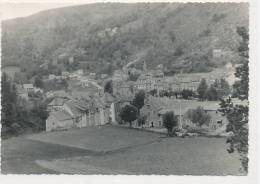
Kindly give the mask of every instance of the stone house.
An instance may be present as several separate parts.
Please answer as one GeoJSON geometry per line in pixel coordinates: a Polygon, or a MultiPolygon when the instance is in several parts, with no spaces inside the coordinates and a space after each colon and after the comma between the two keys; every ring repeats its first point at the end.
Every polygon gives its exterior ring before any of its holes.
{"type": "Polygon", "coordinates": [[[64,104],[66,100],[64,98],[58,97],[56,97],[48,104],[47,109],[49,112],[61,111],[64,104]]]}
{"type": "Polygon", "coordinates": [[[28,92],[28,91],[24,89],[24,88],[19,85],[19,87],[17,84],[17,95],[21,98],[27,100],[29,99],[28,92]]]}
{"type": "Polygon", "coordinates": [[[27,93],[29,93],[34,92],[34,88],[33,84],[23,84],[23,89],[27,91],[27,93]]]}
{"type": "Polygon", "coordinates": [[[68,79],[70,75],[70,73],[66,71],[62,71],[62,78],[64,79],[68,79]]]}
{"type": "Polygon", "coordinates": [[[141,114],[147,116],[147,120],[145,126],[146,127],[155,127],[162,128],[163,126],[163,121],[162,117],[166,112],[173,111],[176,116],[177,116],[178,120],[178,125],[179,127],[183,127],[187,125],[193,125],[193,123],[187,118],[186,113],[189,109],[195,109],[200,106],[205,110],[205,112],[211,116],[211,121],[210,119],[209,126],[212,127],[224,126],[227,124],[227,120],[225,116],[222,116],[220,112],[218,112],[219,106],[219,102],[214,101],[212,102],[204,102],[192,100],[179,100],[166,98],[164,99],[148,96],[150,97],[146,98],[145,103],[143,107],[140,111],[141,114]]]}
{"type": "Polygon", "coordinates": [[[108,78],[108,74],[101,74],[101,79],[104,79],[108,78]]]}
{"type": "Polygon", "coordinates": [[[134,85],[137,90],[141,90],[150,91],[154,89],[154,87],[155,81],[153,80],[152,73],[148,72],[144,72],[146,73],[140,75],[135,84],[136,85],[134,85]]]}
{"type": "Polygon", "coordinates": [[[124,95],[128,96],[133,94],[134,90],[134,83],[131,81],[124,82],[122,81],[114,81],[113,84],[113,91],[114,95],[124,95]]]}
{"type": "Polygon", "coordinates": [[[144,106],[140,109],[140,113],[142,116],[146,116],[146,122],[144,126],[145,127],[155,127],[159,128],[163,126],[162,123],[162,121],[159,114],[159,111],[162,110],[163,106],[163,102],[162,104],[161,102],[156,100],[153,100],[149,97],[145,99],[145,101],[144,106]]]}
{"type": "Polygon", "coordinates": [[[107,123],[108,123],[108,117],[106,117],[105,112],[105,108],[100,98],[96,97],[91,97],[89,98],[73,99],[65,101],[62,106],[59,104],[57,111],[51,111],[50,115],[46,121],[46,131],[58,130],[63,129],[87,127],[88,126],[94,126],[103,125],[107,123]],[[64,118],[59,118],[55,116],[60,114],[64,116],[64,118]],[[54,113],[58,112],[60,113],[58,113],[56,114],[54,113]]]}
{"type": "Polygon", "coordinates": [[[74,126],[74,122],[72,117],[66,112],[62,111],[57,111],[49,114],[49,116],[46,121],[46,130],[47,132],[57,130],[63,130],[71,128],[74,126]]]}
{"type": "Polygon", "coordinates": [[[117,123],[116,116],[116,110],[115,106],[116,102],[115,96],[114,98],[111,94],[107,93],[104,93],[103,98],[102,96],[102,101],[104,105],[104,116],[106,120],[107,118],[109,124],[110,123],[115,124],[117,123]]]}
{"type": "Polygon", "coordinates": [[[120,70],[115,70],[113,74],[112,79],[114,81],[126,81],[128,79],[128,75],[126,75],[124,71],[120,70]]]}

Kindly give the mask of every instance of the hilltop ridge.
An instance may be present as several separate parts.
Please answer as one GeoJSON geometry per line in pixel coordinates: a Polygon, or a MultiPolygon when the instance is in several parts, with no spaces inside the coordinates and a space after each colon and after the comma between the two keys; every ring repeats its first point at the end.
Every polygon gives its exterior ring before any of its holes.
{"type": "MultiPolygon", "coordinates": [[[[240,39],[236,33],[236,26],[243,26],[248,27],[248,3],[142,3],[132,4],[110,3],[99,3],[54,9],[45,11],[23,18],[3,21],[2,26],[2,61],[3,65],[18,65],[27,70],[27,65],[37,69],[41,64],[51,62],[56,58],[73,56],[76,64],[75,68],[83,68],[76,63],[86,64],[86,69],[98,73],[112,73],[115,69],[120,68],[133,61],[137,58],[142,61],[146,61],[149,68],[154,68],[159,64],[163,64],[164,70],[171,71],[182,70],[185,72],[202,72],[209,71],[213,68],[222,66],[226,62],[236,62],[236,52],[240,39]],[[212,57],[214,49],[229,53],[227,58],[221,59],[212,57]]],[[[60,67],[63,71],[64,66],[60,67]]]]}

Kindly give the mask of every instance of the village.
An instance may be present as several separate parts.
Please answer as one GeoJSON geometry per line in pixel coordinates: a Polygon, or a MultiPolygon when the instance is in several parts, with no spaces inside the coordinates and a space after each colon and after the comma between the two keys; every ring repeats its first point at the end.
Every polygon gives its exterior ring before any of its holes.
{"type": "MultiPolygon", "coordinates": [[[[7,18],[2,22],[1,103],[1,174],[64,174],[105,175],[132,175],[227,176],[245,176],[251,173],[253,160],[248,156],[252,140],[249,133],[249,81],[249,3],[168,3],[93,3],[55,7],[50,4],[46,7],[39,5],[24,5],[26,15],[7,18]],[[35,6],[35,12],[30,11],[35,6]]],[[[5,7],[14,13],[24,9],[14,4],[5,7]]]]}
{"type": "MultiPolygon", "coordinates": [[[[208,73],[181,73],[170,76],[164,76],[163,66],[159,65],[156,69],[150,69],[146,61],[140,61],[142,68],[138,69],[130,65],[114,71],[112,76],[87,72],[82,69],[78,69],[74,71],[62,71],[60,75],[50,74],[43,78],[44,88],[39,87],[39,81],[32,83],[16,84],[18,98],[23,108],[34,112],[36,108],[41,113],[37,116],[47,119],[33,119],[37,126],[42,122],[43,124],[33,131],[24,136],[20,136],[15,139],[7,139],[2,146],[16,145],[19,149],[9,153],[9,149],[4,149],[5,161],[2,167],[8,173],[10,169],[14,172],[23,173],[62,173],[73,174],[77,173],[88,174],[127,174],[144,173],[148,174],[161,173],[177,173],[182,172],[194,174],[209,173],[221,174],[222,172],[231,173],[236,173],[239,166],[237,154],[231,156],[223,147],[227,146],[224,140],[233,135],[228,130],[228,120],[220,111],[220,99],[231,94],[231,86],[236,79],[234,73],[236,65],[228,64],[221,68],[208,73]],[[22,161],[23,165],[16,167],[10,167],[10,160],[23,155],[32,155],[22,161]],[[184,159],[184,165],[190,166],[182,168],[177,157],[184,154],[186,158],[192,158],[192,165],[189,159],[184,159]],[[173,120],[168,122],[174,123],[170,128],[165,122],[166,115],[173,115],[173,120]],[[209,159],[201,164],[200,159],[193,159],[195,154],[209,159]],[[213,162],[210,155],[214,149],[214,155],[224,155],[224,157],[214,157],[213,162]],[[203,100],[200,93],[200,87],[204,85],[203,100]],[[205,164],[212,165],[212,169],[206,169],[205,164]],[[233,159],[233,165],[224,165],[233,159]],[[53,155],[47,161],[45,155],[53,155]],[[27,145],[20,148],[20,143],[27,145]],[[46,108],[42,108],[42,104],[46,104],[46,108]],[[51,84],[47,89],[46,84],[51,84]],[[158,161],[162,159],[166,161],[158,161]],[[194,169],[198,167],[202,169],[194,169]]],[[[233,98],[233,103],[242,104],[240,100],[233,98]]]]}
{"type": "MultiPolygon", "coordinates": [[[[115,70],[112,76],[105,74],[98,74],[81,69],[70,72],[66,71],[62,71],[60,76],[54,74],[50,74],[42,80],[48,83],[54,82],[61,85],[63,89],[55,90],[46,90],[35,86],[31,83],[25,84],[17,84],[17,91],[19,97],[29,102],[33,99],[36,100],[38,95],[43,100],[48,102],[47,107],[48,116],[45,127],[46,132],[52,131],[67,130],[73,128],[79,128],[91,126],[100,126],[110,124],[117,126],[127,126],[120,116],[120,113],[125,105],[131,105],[136,95],[141,91],[145,93],[142,106],[139,110],[139,117],[144,119],[142,123],[137,118],[131,123],[131,127],[151,131],[163,133],[166,132],[163,122],[163,116],[166,112],[173,111],[178,118],[178,125],[179,135],[181,135],[189,129],[193,132],[185,135],[200,135],[193,130],[198,126],[187,117],[188,110],[194,110],[200,107],[210,116],[209,122],[205,123],[203,129],[200,133],[206,130],[207,134],[214,135],[226,135],[225,128],[226,130],[227,120],[218,110],[220,108],[219,101],[213,100],[205,100],[201,101],[198,97],[197,90],[202,79],[206,79],[208,86],[212,85],[216,80],[225,79],[230,86],[235,82],[235,66],[230,63],[226,64],[223,69],[217,69],[208,73],[180,73],[173,76],[165,76],[163,70],[163,65],[161,64],[154,69],[148,69],[146,61],[142,61],[142,69],[137,69],[129,64],[121,69],[115,70]],[[107,84],[112,89],[105,89],[107,84]],[[64,83],[68,85],[63,86],[64,83]]],[[[74,57],[69,57],[68,62],[74,62],[74,57]]]]}

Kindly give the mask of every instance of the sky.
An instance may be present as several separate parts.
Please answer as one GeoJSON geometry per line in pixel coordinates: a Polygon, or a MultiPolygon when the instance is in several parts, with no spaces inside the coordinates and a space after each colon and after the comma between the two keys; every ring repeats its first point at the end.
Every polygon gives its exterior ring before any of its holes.
{"type": "MultiPolygon", "coordinates": [[[[0,6],[0,15],[2,20],[12,19],[15,18],[28,16],[39,12],[45,10],[62,7],[77,5],[83,3],[72,4],[74,3],[1,3],[0,6]]],[[[84,4],[86,4],[85,2],[84,4]]]]}
{"type": "MultiPolygon", "coordinates": [[[[12,3],[10,3],[10,0],[9,1],[9,3],[5,3],[9,0],[0,0],[3,3],[0,3],[0,19],[4,20],[9,19],[28,16],[39,12],[45,10],[62,7],[77,5],[90,3],[101,2],[123,2],[127,3],[131,2],[146,1],[154,2],[159,1],[167,1],[165,2],[173,1],[171,2],[177,1],[181,1],[179,0],[61,0],[44,0],[46,1],[38,0],[34,0],[30,2],[27,1],[29,0],[23,0],[24,2],[25,3],[20,3],[16,0],[12,0],[12,3]],[[63,2],[61,3],[56,3],[58,2],[63,2]],[[34,2],[37,1],[37,3],[34,2]]],[[[203,1],[201,0],[191,0],[195,2],[198,1],[203,1]]],[[[235,1],[247,1],[245,0],[232,0],[235,1]]],[[[220,1],[228,1],[226,0],[217,0],[220,1]]],[[[181,0],[184,1],[190,1],[188,0],[181,0]]],[[[206,0],[209,1],[214,1],[212,0],[206,0]]]]}

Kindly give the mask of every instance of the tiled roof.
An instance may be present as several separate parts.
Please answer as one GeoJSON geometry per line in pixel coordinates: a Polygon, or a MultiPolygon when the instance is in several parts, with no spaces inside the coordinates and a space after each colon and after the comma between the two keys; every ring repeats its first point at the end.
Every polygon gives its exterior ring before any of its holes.
{"type": "Polygon", "coordinates": [[[74,116],[78,116],[82,115],[82,114],[85,109],[82,108],[74,101],[71,100],[64,103],[69,107],[69,108],[71,111],[73,115],[74,116]]]}
{"type": "Polygon", "coordinates": [[[55,112],[50,113],[49,117],[50,116],[54,116],[55,118],[56,119],[60,121],[62,121],[72,119],[72,117],[66,112],[62,111],[59,111],[55,112]]]}
{"type": "Polygon", "coordinates": [[[58,91],[53,91],[53,95],[56,97],[64,97],[62,98],[67,97],[70,96],[63,90],[56,90],[58,91]]]}
{"type": "Polygon", "coordinates": [[[150,99],[149,103],[152,104],[158,108],[156,109],[160,109],[161,107],[161,112],[164,112],[172,110],[174,112],[179,114],[180,112],[183,114],[190,109],[195,109],[200,106],[205,110],[211,111],[215,111],[219,109],[220,108],[219,103],[218,101],[204,101],[186,100],[181,100],[169,99],[165,98],[165,100],[161,100],[156,98],[150,98],[149,101],[150,99]],[[181,107],[181,110],[180,109],[181,107]]]}
{"type": "Polygon", "coordinates": [[[103,98],[103,102],[106,103],[112,103],[115,99],[115,97],[114,97],[110,94],[106,92],[105,92],[102,98],[103,98]]]}
{"type": "Polygon", "coordinates": [[[23,84],[23,88],[28,89],[29,88],[33,88],[33,84],[23,84]]]}
{"type": "Polygon", "coordinates": [[[133,100],[134,96],[133,94],[128,94],[130,95],[126,94],[117,94],[116,97],[119,101],[124,102],[129,102],[133,100]]]}
{"type": "Polygon", "coordinates": [[[47,105],[52,106],[62,106],[64,103],[64,99],[62,98],[55,98],[47,105]]]}

